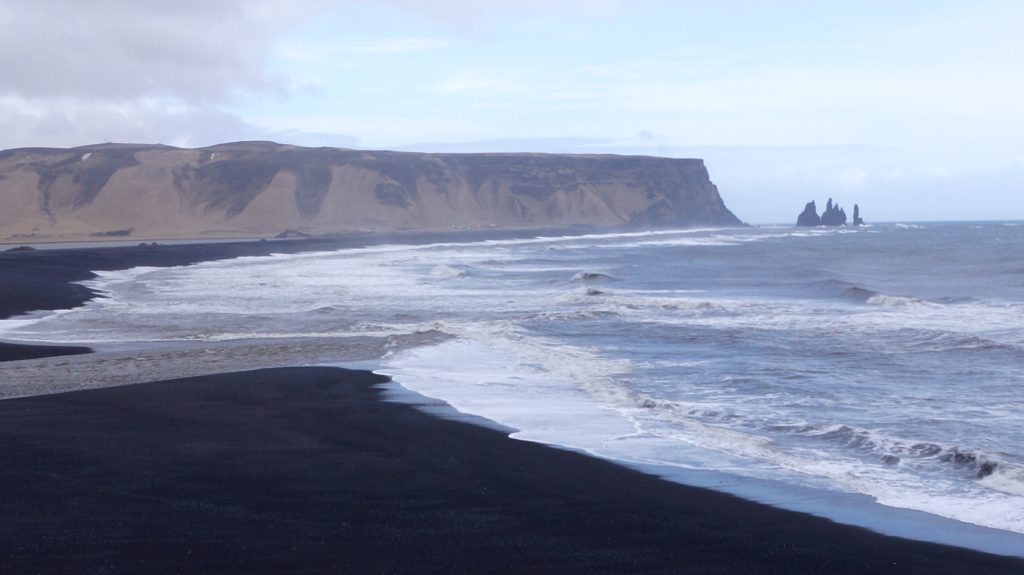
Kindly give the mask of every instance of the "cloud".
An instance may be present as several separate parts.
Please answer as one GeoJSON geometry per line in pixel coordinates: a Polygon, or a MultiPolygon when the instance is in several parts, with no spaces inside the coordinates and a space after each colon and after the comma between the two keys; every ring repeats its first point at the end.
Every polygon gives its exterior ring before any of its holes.
{"type": "Polygon", "coordinates": [[[519,0],[513,3],[506,0],[388,0],[389,3],[409,12],[419,13],[438,21],[464,28],[468,26],[476,27],[487,22],[495,22],[510,16],[520,17],[524,14],[529,14],[533,17],[541,17],[551,15],[579,17],[589,15],[606,17],[616,13],[622,6],[621,0],[560,0],[556,3],[545,0],[519,0]]]}
{"type": "Polygon", "coordinates": [[[179,146],[203,146],[227,140],[272,139],[273,133],[249,123],[237,116],[211,107],[196,108],[175,106],[160,101],[147,101],[116,103],[79,102],[67,99],[49,102],[44,106],[6,97],[1,104],[7,113],[0,115],[0,148],[20,147],[25,145],[59,147],[109,141],[147,143],[161,143],[179,146]]]}
{"type": "Polygon", "coordinates": [[[342,49],[343,52],[363,54],[393,54],[426,51],[446,47],[451,43],[447,40],[439,38],[408,37],[410,38],[391,38],[354,44],[342,49]]]}
{"type": "Polygon", "coordinates": [[[272,36],[282,24],[278,13],[262,3],[238,0],[157,2],[125,2],[102,0],[93,2],[16,0],[8,5],[0,20],[0,93],[30,98],[59,96],[111,100],[123,100],[149,96],[172,97],[191,102],[223,100],[239,90],[271,90],[277,81],[267,74],[265,65],[272,36]]]}
{"type": "Polygon", "coordinates": [[[483,152],[494,153],[542,152],[549,153],[585,153],[601,146],[609,145],[613,142],[605,139],[563,137],[559,138],[533,138],[490,140],[480,140],[469,142],[426,142],[403,146],[398,149],[405,151],[436,153],[479,153],[483,152]]]}
{"type": "Polygon", "coordinates": [[[229,141],[268,140],[311,146],[357,147],[360,140],[340,130],[326,133],[310,129],[279,128],[253,123],[235,114],[213,107],[185,107],[152,100],[123,103],[83,103],[67,100],[41,107],[10,98],[0,99],[0,107],[8,112],[0,115],[0,149],[29,146],[62,147],[104,142],[159,143],[181,147],[200,147],[229,141]]]}
{"type": "Polygon", "coordinates": [[[267,71],[273,40],[294,20],[317,6],[311,1],[290,2],[287,8],[267,0],[177,0],[173,2],[148,2],[49,0],[11,0],[0,6],[0,94],[5,104],[0,112],[0,146],[55,145],[77,145],[107,140],[176,143],[201,143],[260,134],[262,130],[221,109],[237,95],[257,93],[283,94],[283,80],[267,71]]]}

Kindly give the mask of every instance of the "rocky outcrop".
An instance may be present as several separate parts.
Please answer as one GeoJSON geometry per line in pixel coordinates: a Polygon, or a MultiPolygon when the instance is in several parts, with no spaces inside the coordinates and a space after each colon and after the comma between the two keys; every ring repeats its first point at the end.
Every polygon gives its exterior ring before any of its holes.
{"type": "MultiPolygon", "coordinates": [[[[829,198],[824,212],[819,216],[817,213],[815,202],[812,201],[805,205],[804,211],[799,214],[797,220],[797,226],[806,227],[811,227],[820,225],[829,226],[838,226],[847,224],[847,216],[845,212],[837,203],[833,205],[833,200],[829,198]]],[[[855,225],[862,225],[859,222],[859,207],[855,205],[854,220],[855,225]]]]}
{"type": "Polygon", "coordinates": [[[797,226],[806,227],[812,227],[821,225],[821,219],[817,212],[816,205],[813,200],[805,205],[805,209],[798,215],[797,226]]]}
{"type": "Polygon", "coordinates": [[[860,226],[864,225],[864,221],[860,216],[859,210],[859,206],[856,204],[854,204],[853,221],[853,226],[860,226]]]}
{"type": "Polygon", "coordinates": [[[356,231],[420,230],[480,227],[622,226],[741,225],[740,221],[725,207],[701,160],[638,156],[523,154],[428,154],[289,146],[268,142],[241,142],[194,149],[154,145],[104,144],[67,149],[29,148],[0,151],[0,241],[69,239],[106,237],[163,238],[234,236],[271,236],[290,229],[290,235],[356,231]]]}
{"type": "Polygon", "coordinates": [[[846,225],[847,221],[847,217],[845,211],[839,207],[837,202],[834,206],[831,198],[829,197],[825,211],[821,214],[821,225],[830,226],[835,226],[846,225]]]}

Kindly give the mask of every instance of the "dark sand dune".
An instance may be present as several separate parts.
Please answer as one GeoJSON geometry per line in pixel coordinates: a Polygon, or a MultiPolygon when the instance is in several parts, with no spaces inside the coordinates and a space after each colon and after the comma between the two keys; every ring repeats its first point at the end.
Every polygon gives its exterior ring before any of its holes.
{"type": "Polygon", "coordinates": [[[592,458],[506,437],[501,432],[433,417],[410,406],[382,401],[378,375],[328,368],[282,368],[0,401],[0,573],[451,573],[474,572],[557,573],[659,572],[666,573],[1023,573],[1024,561],[889,537],[709,491],[677,485],[592,458]]]}

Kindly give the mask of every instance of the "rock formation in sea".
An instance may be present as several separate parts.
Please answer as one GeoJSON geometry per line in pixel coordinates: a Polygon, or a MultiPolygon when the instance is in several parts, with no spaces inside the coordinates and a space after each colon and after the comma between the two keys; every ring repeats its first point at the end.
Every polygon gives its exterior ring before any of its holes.
{"type": "Polygon", "coordinates": [[[856,204],[854,204],[853,221],[853,226],[860,226],[865,224],[859,213],[859,206],[856,204]]]}
{"type": "Polygon", "coordinates": [[[838,203],[834,204],[833,203],[831,198],[829,198],[826,208],[821,217],[821,224],[827,226],[833,226],[846,225],[847,221],[847,217],[844,210],[839,207],[838,203]]]}
{"type": "Polygon", "coordinates": [[[637,156],[538,154],[432,154],[289,146],[270,142],[239,142],[189,150],[162,145],[100,144],[67,149],[25,148],[0,151],[0,241],[185,238],[314,234],[353,231],[432,230],[487,227],[620,226],[742,225],[727,209],[701,160],[637,156]]]}
{"type": "MultiPolygon", "coordinates": [[[[820,225],[831,226],[847,225],[847,216],[844,210],[840,207],[838,203],[833,204],[832,198],[829,198],[825,210],[820,216],[817,214],[816,205],[814,201],[807,203],[803,211],[798,215],[797,222],[797,226],[804,227],[811,227],[820,225]]],[[[856,223],[859,219],[859,207],[855,205],[855,225],[861,225],[856,223]]]]}
{"type": "Polygon", "coordinates": [[[821,224],[821,219],[817,212],[816,205],[813,200],[806,204],[804,210],[798,215],[797,226],[806,227],[813,227],[821,224]]]}

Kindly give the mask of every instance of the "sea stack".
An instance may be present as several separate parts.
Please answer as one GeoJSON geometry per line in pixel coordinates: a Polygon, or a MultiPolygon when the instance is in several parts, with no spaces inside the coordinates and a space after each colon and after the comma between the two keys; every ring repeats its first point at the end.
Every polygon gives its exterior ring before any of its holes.
{"type": "MultiPolygon", "coordinates": [[[[797,227],[812,227],[821,225],[828,226],[839,226],[847,224],[847,216],[844,210],[840,207],[838,203],[833,203],[832,198],[829,198],[824,212],[819,216],[816,210],[816,205],[814,201],[807,203],[803,211],[798,215],[797,222],[797,227]]],[[[859,206],[855,204],[854,209],[854,220],[853,225],[863,225],[863,220],[860,219],[859,212],[859,206]]]]}
{"type": "Polygon", "coordinates": [[[821,225],[830,226],[835,226],[846,225],[847,221],[847,217],[844,210],[839,207],[838,203],[834,204],[831,198],[829,197],[826,209],[821,216],[821,225]]]}
{"type": "Polygon", "coordinates": [[[821,225],[821,219],[817,212],[815,203],[813,200],[806,204],[803,212],[798,215],[797,226],[802,227],[813,227],[821,225]]]}

